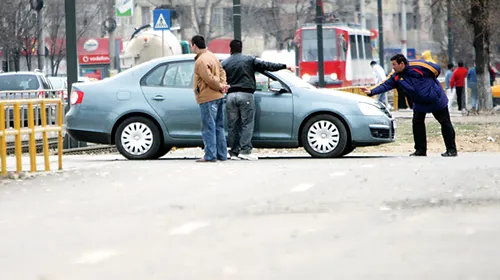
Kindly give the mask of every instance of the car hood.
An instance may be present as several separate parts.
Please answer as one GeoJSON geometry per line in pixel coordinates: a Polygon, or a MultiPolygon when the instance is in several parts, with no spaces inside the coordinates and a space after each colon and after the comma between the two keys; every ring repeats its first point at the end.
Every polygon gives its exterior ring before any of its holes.
{"type": "Polygon", "coordinates": [[[349,101],[357,103],[360,102],[367,103],[375,105],[378,105],[378,101],[369,97],[347,92],[331,89],[312,89],[311,91],[320,96],[324,96],[326,98],[331,99],[332,97],[336,99],[341,99],[345,101],[349,101]]]}

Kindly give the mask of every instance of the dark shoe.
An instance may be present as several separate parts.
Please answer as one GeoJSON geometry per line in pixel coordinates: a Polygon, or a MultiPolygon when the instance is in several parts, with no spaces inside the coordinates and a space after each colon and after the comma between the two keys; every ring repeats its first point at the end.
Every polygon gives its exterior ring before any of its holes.
{"type": "Polygon", "coordinates": [[[203,162],[201,163],[208,162],[216,162],[216,160],[207,160],[203,158],[199,158],[201,159],[197,159],[196,162],[203,162]]]}
{"type": "Polygon", "coordinates": [[[446,151],[446,152],[441,154],[442,157],[454,157],[458,156],[458,155],[457,151],[446,151]]]}
{"type": "Polygon", "coordinates": [[[426,152],[416,151],[415,152],[410,154],[409,156],[426,156],[426,152]]]}

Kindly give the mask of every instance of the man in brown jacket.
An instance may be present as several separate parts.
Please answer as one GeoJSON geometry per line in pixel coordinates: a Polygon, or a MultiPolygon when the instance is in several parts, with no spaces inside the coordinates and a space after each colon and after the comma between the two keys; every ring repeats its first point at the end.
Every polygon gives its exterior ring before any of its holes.
{"type": "Polygon", "coordinates": [[[197,162],[214,162],[218,160],[224,161],[227,160],[227,144],[225,136],[224,121],[223,98],[229,87],[226,83],[226,74],[218,58],[212,53],[206,49],[206,44],[204,38],[199,35],[195,35],[191,40],[191,45],[192,51],[196,53],[193,83],[196,101],[199,105],[200,109],[202,124],[202,134],[205,154],[203,158],[197,160],[197,162]]]}

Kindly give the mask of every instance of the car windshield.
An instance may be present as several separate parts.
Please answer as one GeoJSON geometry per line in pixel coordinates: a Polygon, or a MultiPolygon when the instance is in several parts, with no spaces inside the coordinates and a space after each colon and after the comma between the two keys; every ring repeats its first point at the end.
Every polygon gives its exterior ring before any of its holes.
{"type": "Polygon", "coordinates": [[[50,77],[48,78],[54,89],[63,89],[65,88],[64,84],[65,86],[64,80],[61,78],[50,77]]]}
{"type": "Polygon", "coordinates": [[[39,81],[35,75],[27,75],[21,74],[19,75],[4,75],[0,76],[0,91],[4,91],[29,90],[36,90],[40,88],[39,81]]]}
{"type": "Polygon", "coordinates": [[[295,87],[304,88],[314,89],[315,87],[297,76],[292,72],[288,70],[281,70],[277,72],[276,72],[278,77],[287,83],[287,84],[292,85],[295,87]]]}

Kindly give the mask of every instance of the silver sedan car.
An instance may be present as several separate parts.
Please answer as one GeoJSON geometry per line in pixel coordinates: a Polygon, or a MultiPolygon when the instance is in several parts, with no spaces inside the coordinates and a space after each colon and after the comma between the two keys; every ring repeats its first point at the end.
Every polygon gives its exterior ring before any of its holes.
{"type": "MultiPolygon", "coordinates": [[[[199,107],[195,101],[192,85],[194,65],[194,55],[188,54],[156,59],[143,63],[102,81],[90,83],[74,83],[70,98],[72,106],[66,116],[66,130],[76,140],[95,143],[115,144],[119,152],[128,159],[155,159],[161,157],[170,151],[172,147],[203,147],[199,107]]],[[[393,142],[395,138],[395,121],[384,105],[373,99],[364,96],[328,89],[318,89],[286,70],[275,72],[257,73],[258,88],[254,95],[256,103],[255,126],[252,142],[255,148],[290,148],[303,147],[312,157],[325,158],[341,157],[353,151],[356,147],[376,145],[393,142]]],[[[228,56],[218,55],[221,60],[228,56]]]]}

